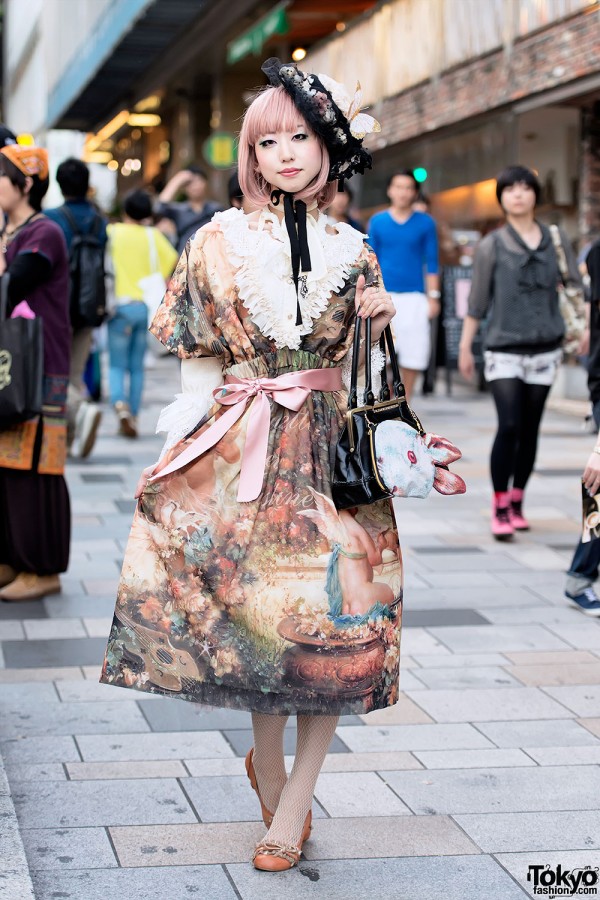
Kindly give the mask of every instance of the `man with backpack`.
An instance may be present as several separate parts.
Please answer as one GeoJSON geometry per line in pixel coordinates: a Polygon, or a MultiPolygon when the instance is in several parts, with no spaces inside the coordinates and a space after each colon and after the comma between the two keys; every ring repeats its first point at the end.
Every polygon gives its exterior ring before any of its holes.
{"type": "Polygon", "coordinates": [[[69,255],[70,273],[70,309],[72,332],[70,375],[67,406],[68,431],[67,440],[71,455],[83,458],[88,456],[93,448],[101,416],[100,407],[87,401],[83,377],[91,347],[93,330],[101,324],[106,315],[106,298],[104,276],[104,258],[107,239],[106,222],[87,197],[89,185],[89,170],[85,163],[75,158],[68,158],[57,167],[56,178],[65,201],[64,205],[43,212],[63,229],[69,255]]]}

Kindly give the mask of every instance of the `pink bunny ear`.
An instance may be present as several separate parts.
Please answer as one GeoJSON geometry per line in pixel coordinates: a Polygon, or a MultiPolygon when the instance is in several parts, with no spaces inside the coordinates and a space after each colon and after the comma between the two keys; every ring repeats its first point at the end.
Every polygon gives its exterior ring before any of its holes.
{"type": "Polygon", "coordinates": [[[462,457],[461,451],[451,442],[447,439],[438,435],[427,432],[424,436],[425,443],[429,450],[431,456],[436,464],[447,465],[458,460],[462,457]]]}
{"type": "Polygon", "coordinates": [[[440,466],[435,466],[434,487],[438,492],[444,495],[461,494],[466,493],[466,485],[463,479],[456,474],[451,472],[445,468],[440,466]]]}

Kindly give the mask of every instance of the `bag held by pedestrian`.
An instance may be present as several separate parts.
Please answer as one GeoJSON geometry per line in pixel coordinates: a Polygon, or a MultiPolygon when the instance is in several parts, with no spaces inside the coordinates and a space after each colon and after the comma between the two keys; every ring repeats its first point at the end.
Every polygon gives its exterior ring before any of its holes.
{"type": "Polygon", "coordinates": [[[569,284],[569,273],[567,261],[559,229],[556,225],[551,225],[550,230],[557,257],[561,281],[558,287],[559,308],[565,325],[565,333],[563,341],[563,348],[565,353],[571,355],[577,355],[583,335],[587,327],[586,305],[582,286],[575,284],[569,284]]]}
{"type": "Polygon", "coordinates": [[[365,320],[366,342],[364,400],[358,405],[358,378],[361,318],[357,316],[354,337],[351,380],[345,424],[337,446],[332,485],[332,499],[338,509],[356,507],[395,497],[410,497],[425,498],[433,488],[443,494],[465,493],[466,486],[462,478],[448,471],[447,465],[461,458],[461,452],[449,441],[436,435],[425,433],[420,421],[408,404],[397,361],[390,326],[386,327],[380,339],[383,362],[379,397],[376,401],[372,390],[371,341],[371,318],[365,320]],[[393,383],[393,398],[387,380],[386,347],[389,354],[393,383]]]}
{"type": "Polygon", "coordinates": [[[13,318],[8,318],[8,284],[10,276],[6,273],[0,278],[0,429],[4,429],[39,415],[42,411],[43,391],[43,323],[40,317],[31,318],[19,315],[13,318]]]}
{"type": "Polygon", "coordinates": [[[153,319],[164,297],[166,290],[166,281],[160,270],[160,265],[157,247],[155,230],[149,226],[145,228],[147,236],[149,247],[151,273],[138,281],[138,285],[142,291],[143,295],[143,300],[148,309],[150,322],[153,319]]]}
{"type": "Polygon", "coordinates": [[[102,219],[100,215],[96,215],[91,228],[87,233],[81,231],[74,217],[67,207],[63,205],[61,212],[68,222],[73,233],[69,254],[70,286],[70,317],[73,328],[77,329],[85,327],[99,327],[105,319],[107,310],[107,302],[105,280],[105,252],[104,245],[100,238],[102,219]]]}

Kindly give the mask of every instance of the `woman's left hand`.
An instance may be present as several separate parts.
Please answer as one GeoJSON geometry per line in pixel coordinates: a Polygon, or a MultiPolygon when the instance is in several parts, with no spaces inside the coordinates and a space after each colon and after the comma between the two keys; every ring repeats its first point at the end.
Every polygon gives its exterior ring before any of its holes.
{"type": "Polygon", "coordinates": [[[371,334],[373,343],[378,339],[385,328],[391,321],[396,311],[391,295],[380,286],[365,287],[365,278],[362,274],[357,278],[355,301],[358,316],[362,318],[371,317],[371,334]]]}

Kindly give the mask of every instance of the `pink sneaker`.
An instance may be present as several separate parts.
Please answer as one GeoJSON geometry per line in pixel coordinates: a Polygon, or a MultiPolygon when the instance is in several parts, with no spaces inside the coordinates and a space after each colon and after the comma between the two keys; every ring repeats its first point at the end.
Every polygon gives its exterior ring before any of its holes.
{"type": "Polygon", "coordinates": [[[498,540],[511,540],[515,531],[511,521],[510,496],[508,492],[499,492],[495,493],[491,524],[491,530],[494,537],[498,540]]]}
{"type": "Polygon", "coordinates": [[[510,494],[510,520],[514,530],[519,531],[527,531],[530,527],[529,523],[522,513],[522,506],[524,494],[523,490],[513,488],[510,494]]]}

